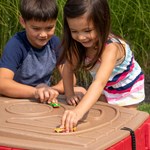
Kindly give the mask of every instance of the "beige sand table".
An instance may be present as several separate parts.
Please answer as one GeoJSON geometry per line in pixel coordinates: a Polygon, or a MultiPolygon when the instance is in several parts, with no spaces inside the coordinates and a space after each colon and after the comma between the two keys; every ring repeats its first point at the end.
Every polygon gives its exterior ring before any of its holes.
{"type": "Polygon", "coordinates": [[[53,108],[47,104],[43,104],[27,99],[13,99],[4,97],[0,97],[0,145],[3,146],[19,148],[35,150],[103,150],[109,147],[130,135],[128,131],[121,130],[122,127],[126,127],[130,128],[135,131],[149,116],[149,114],[145,112],[133,110],[99,102],[93,106],[91,110],[87,113],[79,123],[77,127],[77,131],[70,133],[55,133],[54,130],[56,127],[60,125],[62,115],[65,109],[73,109],[73,106],[66,105],[64,98],[59,100],[61,107],[57,108],[53,108]]]}

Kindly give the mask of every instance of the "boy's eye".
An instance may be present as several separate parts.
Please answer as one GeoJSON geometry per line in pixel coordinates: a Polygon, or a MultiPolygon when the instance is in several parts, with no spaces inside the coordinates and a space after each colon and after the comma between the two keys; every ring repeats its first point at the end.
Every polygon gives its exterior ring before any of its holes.
{"type": "Polygon", "coordinates": [[[39,31],[41,29],[39,28],[33,28],[33,30],[39,31]]]}
{"type": "Polygon", "coordinates": [[[53,29],[53,27],[48,27],[47,30],[49,31],[53,29]]]}

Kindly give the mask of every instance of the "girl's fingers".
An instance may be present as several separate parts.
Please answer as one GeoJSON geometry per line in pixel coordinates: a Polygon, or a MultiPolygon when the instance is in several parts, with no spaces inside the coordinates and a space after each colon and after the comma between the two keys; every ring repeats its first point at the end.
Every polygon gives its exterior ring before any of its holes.
{"type": "Polygon", "coordinates": [[[65,111],[62,117],[61,126],[61,128],[65,128],[66,121],[67,111],[65,111]]]}
{"type": "Polygon", "coordinates": [[[79,98],[75,96],[71,99],[71,101],[74,107],[75,106],[79,103],[79,98]]]}
{"type": "Polygon", "coordinates": [[[73,132],[73,128],[75,127],[74,119],[73,116],[70,120],[69,129],[69,131],[73,132]]]}
{"type": "Polygon", "coordinates": [[[70,117],[67,113],[67,115],[65,123],[65,131],[68,132],[70,131],[70,117]]]}
{"type": "Polygon", "coordinates": [[[76,105],[80,102],[80,98],[78,97],[75,98],[76,105]]]}
{"type": "Polygon", "coordinates": [[[61,127],[65,128],[65,131],[68,132],[72,132],[74,127],[76,127],[77,123],[77,116],[75,112],[71,110],[66,110],[62,118],[62,122],[61,127]]]}
{"type": "Polygon", "coordinates": [[[70,100],[72,105],[75,106],[76,106],[76,102],[74,98],[73,98],[71,99],[70,100]]]}
{"type": "Polygon", "coordinates": [[[66,99],[67,104],[72,105],[72,103],[70,99],[66,99]]]}
{"type": "Polygon", "coordinates": [[[71,117],[69,113],[71,111],[67,110],[66,110],[62,118],[62,123],[61,127],[65,128],[65,132],[69,132],[70,128],[70,118],[71,120],[70,116],[71,117]]]}

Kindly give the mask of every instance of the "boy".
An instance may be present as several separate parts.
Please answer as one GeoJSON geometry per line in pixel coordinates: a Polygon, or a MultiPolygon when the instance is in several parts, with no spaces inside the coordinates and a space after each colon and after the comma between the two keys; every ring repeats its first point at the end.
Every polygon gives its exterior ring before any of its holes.
{"type": "MultiPolygon", "coordinates": [[[[20,22],[25,31],[19,32],[14,35],[8,42],[5,47],[2,57],[0,61],[0,94],[11,97],[18,98],[35,98],[40,100],[40,102],[57,102],[56,98],[59,93],[63,93],[64,91],[63,87],[62,80],[56,85],[50,88],[50,79],[52,72],[56,65],[56,63],[60,53],[60,49],[59,48],[60,42],[59,38],[54,35],[55,28],[58,11],[57,5],[55,0],[21,0],[20,7],[21,16],[20,18],[20,22]]],[[[58,71],[62,72],[62,65],[58,66],[58,71]]]]}

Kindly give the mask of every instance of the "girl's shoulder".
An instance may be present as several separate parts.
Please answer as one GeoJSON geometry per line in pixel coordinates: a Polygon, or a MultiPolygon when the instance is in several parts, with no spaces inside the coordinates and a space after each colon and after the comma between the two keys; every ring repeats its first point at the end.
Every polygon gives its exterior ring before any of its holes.
{"type": "Polygon", "coordinates": [[[127,42],[122,38],[118,36],[112,35],[110,35],[107,40],[106,42],[106,46],[105,49],[106,53],[104,54],[110,54],[111,52],[111,55],[116,54],[116,66],[121,64],[124,61],[127,54],[127,42]]]}
{"type": "Polygon", "coordinates": [[[122,37],[111,34],[110,34],[107,39],[106,44],[106,45],[109,44],[114,43],[123,44],[127,44],[127,41],[124,39],[122,37]]]}
{"type": "Polygon", "coordinates": [[[106,44],[117,43],[121,43],[120,39],[116,37],[110,36],[109,36],[106,42],[106,44]]]}

